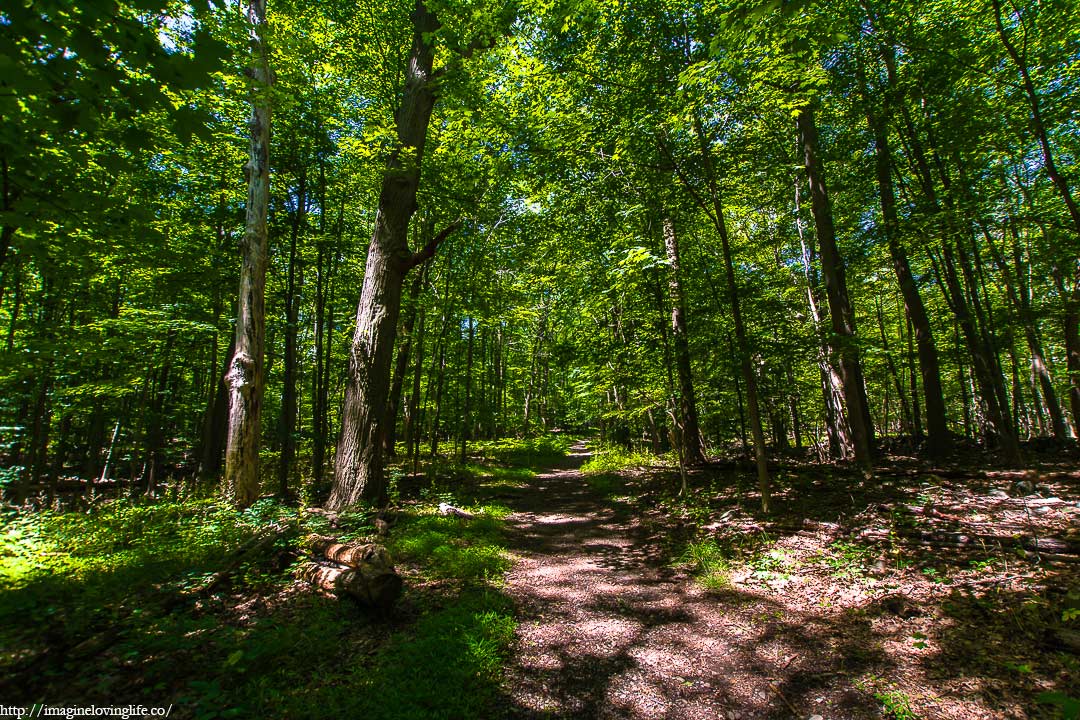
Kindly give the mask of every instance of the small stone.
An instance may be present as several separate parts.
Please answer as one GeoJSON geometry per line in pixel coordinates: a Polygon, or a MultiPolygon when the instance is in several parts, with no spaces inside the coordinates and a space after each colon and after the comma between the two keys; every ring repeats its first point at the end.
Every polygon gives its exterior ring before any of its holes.
{"type": "Polygon", "coordinates": [[[1007,492],[1000,490],[992,490],[989,494],[990,497],[1000,499],[1007,499],[1011,496],[1007,492]]]}
{"type": "Polygon", "coordinates": [[[809,716],[808,720],[824,720],[824,718],[820,715],[816,714],[809,716]]]}

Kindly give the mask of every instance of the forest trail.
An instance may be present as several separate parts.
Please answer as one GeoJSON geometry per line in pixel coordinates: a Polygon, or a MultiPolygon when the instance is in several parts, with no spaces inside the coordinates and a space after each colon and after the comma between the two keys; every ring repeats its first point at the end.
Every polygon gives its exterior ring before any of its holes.
{"type": "Polygon", "coordinates": [[[519,629],[505,683],[512,717],[637,718],[696,718],[811,717],[814,709],[793,708],[774,669],[790,677],[799,642],[813,644],[801,633],[780,632],[775,618],[750,631],[751,615],[761,612],[760,598],[742,598],[741,607],[729,608],[729,599],[710,595],[666,566],[660,548],[622,505],[593,491],[578,468],[588,455],[580,442],[560,465],[541,473],[529,487],[509,502],[516,512],[508,519],[511,547],[521,558],[508,575],[509,591],[519,607],[519,629]]]}

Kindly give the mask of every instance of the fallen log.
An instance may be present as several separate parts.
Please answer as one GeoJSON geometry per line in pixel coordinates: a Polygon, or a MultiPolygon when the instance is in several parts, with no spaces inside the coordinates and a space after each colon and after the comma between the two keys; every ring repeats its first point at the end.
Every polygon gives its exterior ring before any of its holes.
{"type": "Polygon", "coordinates": [[[297,577],[323,592],[337,596],[348,596],[367,606],[383,611],[389,610],[400,595],[402,588],[401,578],[396,572],[370,568],[349,568],[312,561],[301,565],[297,572],[297,577]]]}
{"type": "Polygon", "coordinates": [[[452,516],[464,518],[474,518],[475,514],[447,503],[439,503],[438,510],[439,514],[446,516],[452,516]]]}
{"type": "Polygon", "coordinates": [[[393,564],[388,551],[384,546],[372,543],[339,543],[336,538],[316,535],[310,535],[304,543],[308,550],[314,554],[341,565],[358,569],[362,568],[381,569],[394,572],[393,564]]]}
{"type": "Polygon", "coordinates": [[[381,545],[370,543],[342,543],[331,537],[312,535],[305,540],[304,546],[320,559],[301,566],[298,577],[325,592],[337,595],[347,595],[366,605],[382,610],[388,610],[401,594],[402,580],[394,568],[389,552],[381,545]]]}

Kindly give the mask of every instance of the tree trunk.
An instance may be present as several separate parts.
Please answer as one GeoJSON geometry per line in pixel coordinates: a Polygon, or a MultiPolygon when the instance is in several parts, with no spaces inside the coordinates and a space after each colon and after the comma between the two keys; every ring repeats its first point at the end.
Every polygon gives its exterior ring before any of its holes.
{"type": "MultiPolygon", "coordinates": [[[[746,387],[748,412],[754,447],[755,461],[763,512],[768,512],[770,504],[771,480],[768,472],[767,457],[761,418],[757,380],[751,363],[750,350],[741,312],[741,308],[718,177],[713,161],[711,148],[699,119],[695,116],[694,125],[704,166],[711,204],[698,197],[698,203],[710,217],[719,235],[726,273],[727,287],[739,353],[740,370],[746,387]]],[[[690,187],[689,181],[683,178],[685,184],[690,187]]]]}
{"type": "Polygon", "coordinates": [[[161,474],[161,454],[164,443],[164,424],[166,404],[168,395],[167,390],[172,364],[172,350],[176,336],[176,330],[169,329],[162,353],[162,364],[150,383],[151,395],[147,404],[146,423],[144,431],[144,454],[146,461],[143,482],[145,491],[152,495],[161,474]]]}
{"type": "Polygon", "coordinates": [[[333,354],[334,324],[334,276],[344,230],[344,196],[341,197],[336,225],[334,246],[326,256],[325,272],[323,266],[324,249],[320,246],[319,279],[322,289],[317,290],[316,311],[315,374],[318,386],[314,393],[314,405],[312,422],[313,438],[313,482],[315,497],[324,498],[328,489],[324,481],[326,448],[330,434],[328,415],[330,392],[330,373],[333,354]]]}
{"type": "MultiPolygon", "coordinates": [[[[405,379],[408,368],[420,294],[426,283],[427,272],[426,267],[416,274],[410,286],[403,324],[402,340],[399,346],[395,362],[389,399],[387,406],[387,417],[383,442],[386,455],[392,457],[396,454],[396,427],[405,379]]],[[[405,432],[407,443],[409,431],[405,432]]]]}
{"type": "Polygon", "coordinates": [[[833,332],[838,347],[839,365],[847,410],[847,418],[853,444],[856,462],[868,467],[873,461],[873,426],[870,417],[856,335],[854,312],[848,297],[844,263],[837,246],[828,192],[824,176],[824,167],[819,155],[817,130],[812,111],[804,107],[796,117],[812,199],[812,213],[814,217],[833,332]]]}
{"type": "MultiPolygon", "coordinates": [[[[1038,381],[1046,408],[1049,412],[1053,436],[1056,441],[1063,442],[1068,438],[1068,434],[1064,417],[1053,382],[1052,375],[1042,347],[1031,302],[1030,290],[1023,278],[1022,263],[1019,245],[1014,245],[1014,268],[1010,267],[1001,251],[995,244],[987,227],[982,228],[995,264],[1004,277],[1007,296],[1018,315],[1031,356],[1032,369],[1038,381]]],[[[1018,240],[1015,236],[1015,225],[1013,225],[1014,240],[1018,240]]],[[[1038,400],[1035,405],[1038,412],[1038,400]]]]}
{"type": "MultiPolygon", "coordinates": [[[[6,158],[1,158],[0,163],[0,206],[6,219],[14,209],[14,202],[18,195],[9,181],[9,166],[6,158]]],[[[2,270],[17,229],[12,225],[5,223],[0,228],[0,270],[2,270]]]]}
{"type": "Polygon", "coordinates": [[[476,319],[468,316],[469,329],[467,345],[465,375],[464,381],[465,385],[465,394],[461,422],[461,441],[460,462],[465,463],[467,455],[467,444],[470,438],[471,427],[472,401],[472,377],[476,328],[476,319]]]}
{"type": "Polygon", "coordinates": [[[249,158],[245,168],[248,184],[245,229],[242,245],[242,257],[235,350],[227,378],[229,389],[229,419],[226,446],[226,466],[223,491],[233,504],[240,508],[250,506],[259,496],[259,429],[265,379],[263,375],[265,326],[265,279],[267,264],[267,215],[269,202],[270,92],[272,77],[268,63],[269,54],[264,43],[266,32],[266,0],[249,0],[247,11],[250,27],[250,43],[253,62],[252,75],[252,113],[249,123],[249,158]]]}
{"type": "Polygon", "coordinates": [[[421,308],[416,339],[415,361],[412,371],[411,391],[409,401],[405,408],[404,427],[404,433],[407,446],[407,457],[415,457],[419,443],[421,426],[419,421],[422,371],[424,361],[426,320],[426,311],[421,308]]]}
{"type": "MultiPolygon", "coordinates": [[[[1041,112],[1041,105],[1037,92],[1031,79],[1026,57],[1026,42],[1027,28],[1024,28],[1024,51],[1021,53],[1009,38],[1004,27],[1000,0],[990,0],[995,13],[995,22],[999,36],[1010,57],[1016,65],[1020,75],[1031,113],[1032,129],[1039,143],[1045,169],[1048,176],[1060,195],[1068,211],[1077,234],[1080,235],[1080,207],[1073,197],[1067,180],[1057,168],[1041,112]]],[[[1024,19],[1017,13],[1019,22],[1023,23],[1024,19]]]]}
{"type": "MultiPolygon", "coordinates": [[[[894,189],[891,174],[891,160],[885,123],[868,106],[867,119],[874,138],[875,150],[875,167],[885,234],[894,271],[904,302],[907,315],[914,330],[926,406],[927,452],[932,457],[941,457],[947,453],[950,445],[938,354],[929,319],[905,251],[899,240],[900,229],[894,189]]],[[[863,92],[865,101],[869,103],[870,97],[864,85],[863,92]]]]}
{"type": "Polygon", "coordinates": [[[201,481],[216,477],[221,470],[228,428],[228,409],[229,401],[227,377],[231,361],[235,353],[236,333],[233,333],[219,373],[215,375],[214,390],[205,413],[202,431],[198,476],[201,481]]]}
{"type": "Polygon", "coordinates": [[[289,495],[289,475],[295,456],[295,436],[298,410],[297,391],[297,346],[299,298],[297,284],[298,244],[305,225],[307,209],[307,191],[306,168],[301,167],[297,195],[297,208],[290,236],[289,261],[285,297],[285,344],[283,389],[278,431],[280,446],[279,464],[277,469],[278,493],[282,498],[289,495]]]}
{"type": "MultiPolygon", "coordinates": [[[[454,312],[452,301],[452,265],[448,265],[444,295],[444,303],[440,332],[433,350],[433,364],[429,373],[428,393],[430,397],[432,382],[434,376],[434,409],[430,423],[429,438],[429,451],[432,458],[437,456],[439,441],[439,432],[442,409],[442,402],[445,382],[447,334],[452,323],[454,312]]],[[[425,408],[427,404],[425,399],[425,408]]]]}
{"type": "Polygon", "coordinates": [[[986,408],[986,420],[990,432],[996,440],[1007,463],[1015,465],[1020,463],[1019,445],[1012,428],[1012,422],[1008,407],[1002,405],[1004,393],[1003,387],[999,388],[1003,381],[994,359],[989,357],[990,353],[978,328],[956,270],[956,264],[952,249],[948,240],[943,240],[941,268],[936,268],[949,304],[956,318],[958,327],[962,331],[972,362],[972,370],[979,389],[979,393],[986,408]]]}
{"type": "Polygon", "coordinates": [[[842,383],[833,361],[835,354],[829,335],[821,303],[818,277],[813,262],[815,254],[813,245],[807,243],[801,220],[800,184],[796,181],[794,199],[797,232],[800,242],[801,258],[806,288],[807,301],[815,331],[818,335],[817,362],[819,368],[829,459],[842,459],[852,455],[850,435],[844,417],[842,383]]]}
{"type": "MultiPolygon", "coordinates": [[[[889,346],[885,326],[883,309],[879,297],[877,305],[877,316],[882,349],[886,362],[886,369],[896,391],[901,408],[901,415],[903,424],[913,438],[914,431],[910,409],[903,385],[889,346]]],[[[887,431],[887,420],[885,426],[887,431]]]]}
{"type": "Polygon", "coordinates": [[[1054,281],[1064,302],[1063,323],[1063,331],[1069,382],[1069,400],[1075,434],[1080,439],[1080,270],[1078,270],[1071,289],[1067,287],[1064,275],[1059,266],[1054,269],[1054,281]]]}
{"type": "Polygon", "coordinates": [[[704,462],[700,441],[700,433],[692,373],[683,293],[681,285],[679,247],[673,219],[665,214],[663,221],[663,232],[666,254],[669,266],[669,297],[671,309],[671,323],[676,369],[678,378],[682,449],[685,462],[690,465],[698,465],[704,462]]]}
{"type": "Polygon", "coordinates": [[[440,25],[422,1],[418,0],[413,15],[414,35],[401,102],[395,114],[399,146],[390,155],[383,177],[374,233],[369,247],[351,351],[342,419],[342,428],[336,454],[334,484],[326,507],[339,510],[364,500],[382,502],[386,491],[382,447],[392,359],[405,275],[414,262],[408,246],[408,224],[415,211],[427,130],[436,99],[433,77],[433,35],[440,25]]]}

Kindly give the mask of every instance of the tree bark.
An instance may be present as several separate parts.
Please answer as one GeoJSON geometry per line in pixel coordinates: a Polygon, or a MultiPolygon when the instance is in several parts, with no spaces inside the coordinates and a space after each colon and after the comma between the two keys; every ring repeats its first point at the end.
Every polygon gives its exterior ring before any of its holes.
{"type": "MultiPolygon", "coordinates": [[[[928,315],[908,260],[907,254],[899,239],[900,227],[891,172],[891,158],[885,123],[867,106],[867,120],[874,138],[875,154],[875,171],[879,192],[885,234],[894,271],[915,336],[926,409],[927,451],[931,457],[941,457],[948,452],[950,445],[938,354],[928,315]]],[[[869,103],[869,93],[864,85],[863,89],[864,100],[869,103]]]]}
{"type": "Polygon", "coordinates": [[[842,381],[834,365],[835,352],[829,335],[820,297],[820,285],[813,260],[816,253],[813,245],[808,243],[803,231],[799,183],[796,181],[794,199],[796,229],[800,242],[800,254],[806,286],[806,296],[815,332],[818,336],[817,362],[819,369],[828,448],[827,456],[832,459],[844,459],[852,455],[850,436],[844,414],[842,381]]]}
{"type": "Polygon", "coordinates": [[[297,345],[299,301],[297,283],[298,245],[306,221],[307,205],[307,185],[306,168],[301,167],[297,195],[297,207],[290,236],[289,258],[285,297],[285,344],[283,389],[278,430],[280,449],[279,463],[277,468],[278,494],[283,497],[289,495],[289,475],[295,456],[295,434],[298,409],[297,392],[297,345]]]}
{"type": "Polygon", "coordinates": [[[411,388],[409,400],[405,408],[403,430],[407,444],[406,453],[407,457],[415,457],[420,440],[420,406],[422,370],[424,361],[426,321],[426,310],[421,309],[419,316],[419,325],[416,335],[415,361],[412,369],[411,388]]]}
{"type": "Polygon", "coordinates": [[[680,260],[678,240],[673,220],[668,214],[663,217],[663,233],[667,260],[669,265],[669,297],[671,309],[671,323],[675,360],[679,391],[679,410],[682,427],[680,437],[685,462],[690,465],[699,465],[705,461],[701,449],[699,424],[690,359],[687,324],[685,316],[685,305],[680,275],[680,260]]]}
{"type": "Polygon", "coordinates": [[[859,351],[856,342],[856,329],[854,312],[848,296],[845,267],[837,245],[823,164],[819,155],[817,129],[811,108],[802,108],[796,118],[811,195],[812,205],[833,332],[836,341],[847,412],[847,418],[857,463],[868,467],[873,461],[873,427],[869,412],[859,351]]]}
{"type": "Polygon", "coordinates": [[[465,463],[467,456],[467,444],[470,438],[471,431],[472,399],[472,381],[475,337],[477,320],[471,316],[467,318],[469,329],[467,345],[465,375],[464,381],[465,387],[465,393],[460,432],[461,438],[460,463],[465,463]]]}
{"type": "Polygon", "coordinates": [[[414,28],[412,49],[409,55],[405,85],[396,116],[398,147],[391,153],[383,177],[374,233],[369,248],[351,352],[342,418],[342,428],[336,454],[334,484],[326,507],[339,510],[362,501],[382,502],[386,491],[382,447],[392,359],[405,274],[415,263],[408,246],[408,225],[415,211],[428,126],[436,99],[433,77],[433,35],[439,26],[435,16],[421,0],[417,1],[412,17],[414,28]]]}
{"type": "MultiPolygon", "coordinates": [[[[1031,302],[1030,290],[1023,278],[1022,263],[1019,245],[1014,246],[1013,261],[1016,269],[1010,267],[1003,253],[995,244],[987,227],[982,228],[994,261],[1005,280],[1006,293],[1018,316],[1031,357],[1032,369],[1037,378],[1044,402],[1050,416],[1053,437],[1059,442],[1064,442],[1068,437],[1064,416],[1053,382],[1052,374],[1043,350],[1031,302]]],[[[1038,400],[1034,405],[1038,412],[1038,400]]]]}
{"type": "Polygon", "coordinates": [[[231,339],[220,371],[215,370],[214,390],[205,413],[202,431],[198,476],[200,480],[207,480],[216,476],[221,470],[228,428],[229,389],[227,383],[227,377],[231,361],[235,353],[235,332],[231,339]]]}
{"type": "Polygon", "coordinates": [[[712,152],[699,119],[695,115],[694,126],[704,167],[710,202],[706,202],[694,189],[688,179],[676,168],[684,184],[693,193],[698,204],[709,216],[718,232],[725,266],[728,293],[739,352],[740,371],[746,386],[748,412],[754,446],[755,461],[763,512],[768,512],[770,504],[771,480],[768,472],[766,451],[761,417],[757,379],[752,367],[749,344],[742,316],[734,267],[718,177],[713,161],[712,152]]]}
{"type": "Polygon", "coordinates": [[[939,278],[947,299],[965,339],[972,362],[972,371],[979,388],[979,394],[986,408],[986,420],[991,435],[996,439],[1006,462],[1015,465],[1020,463],[1019,445],[1012,427],[1012,419],[1007,405],[1003,405],[1004,399],[1003,379],[994,359],[990,357],[992,351],[985,345],[985,338],[978,328],[956,270],[956,262],[951,245],[947,239],[942,242],[942,267],[938,270],[939,278]]]}
{"type": "MultiPolygon", "coordinates": [[[[403,337],[399,346],[394,366],[393,377],[387,409],[387,416],[385,434],[383,439],[385,455],[392,457],[396,454],[396,426],[403,392],[405,377],[409,363],[417,314],[417,304],[427,276],[426,267],[416,274],[409,288],[408,301],[403,322],[403,337]]],[[[408,431],[406,431],[406,440],[408,443],[408,431]]]]}
{"type": "Polygon", "coordinates": [[[1080,269],[1078,269],[1071,290],[1067,287],[1064,274],[1059,267],[1055,267],[1054,280],[1060,295],[1064,299],[1063,331],[1067,365],[1066,366],[1069,377],[1069,399],[1075,433],[1080,439],[1080,269]]]}
{"type": "Polygon", "coordinates": [[[236,332],[236,347],[227,377],[229,389],[229,419],[226,446],[226,469],[223,484],[224,495],[237,507],[248,507],[259,497],[259,429],[264,387],[265,301],[265,279],[267,264],[267,217],[269,201],[270,103],[271,74],[268,63],[269,56],[264,40],[266,33],[266,0],[249,0],[247,11],[250,28],[250,43],[253,62],[252,75],[252,113],[249,123],[249,158],[245,168],[248,183],[245,228],[242,244],[242,260],[236,332]]]}

